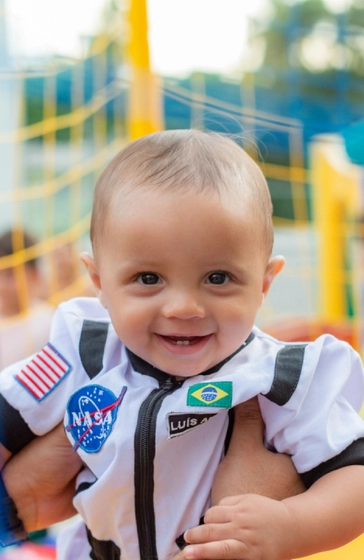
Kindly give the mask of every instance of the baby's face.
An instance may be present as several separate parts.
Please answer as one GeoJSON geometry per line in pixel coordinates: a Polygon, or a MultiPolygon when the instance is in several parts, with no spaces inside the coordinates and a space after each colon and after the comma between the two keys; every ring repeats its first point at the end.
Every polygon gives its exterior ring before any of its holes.
{"type": "Polygon", "coordinates": [[[157,193],[151,191],[129,196],[124,208],[119,202],[108,217],[104,236],[98,247],[96,263],[89,257],[85,261],[102,303],[109,311],[113,325],[119,337],[130,350],[156,367],[172,375],[186,377],[198,374],[217,364],[238,349],[250,334],[258,310],[273,278],[283,265],[277,258],[267,264],[267,259],[253,214],[248,208],[239,208],[225,196],[188,193],[157,193]]]}

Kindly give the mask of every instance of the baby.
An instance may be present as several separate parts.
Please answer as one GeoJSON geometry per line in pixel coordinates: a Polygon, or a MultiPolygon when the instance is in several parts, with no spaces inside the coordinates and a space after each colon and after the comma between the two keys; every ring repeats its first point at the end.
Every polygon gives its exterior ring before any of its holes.
{"type": "Polygon", "coordinates": [[[276,275],[284,266],[283,256],[271,257],[273,241],[272,206],[267,184],[258,166],[233,141],[219,135],[187,130],[156,133],[134,142],[113,159],[100,178],[96,188],[91,227],[93,254],[81,256],[99,298],[78,298],[58,306],[49,342],[39,353],[5,370],[0,377],[2,435],[6,458],[19,448],[9,433],[21,434],[24,445],[36,435],[47,433],[59,423],[65,413],[65,429],[71,443],[85,465],[78,477],[74,505],[83,518],[61,538],[58,555],[60,560],[86,559],[163,560],[174,558],[212,559],[281,560],[301,557],[344,544],[362,532],[364,525],[362,497],[364,490],[364,424],[358,413],[364,395],[364,375],[360,359],[350,346],[327,335],[312,343],[288,344],[273,339],[254,326],[256,316],[276,275]],[[229,430],[229,409],[257,395],[266,427],[266,446],[290,455],[309,489],[303,494],[278,501],[252,494],[228,499],[211,509],[211,485],[224,454],[229,430]]]}

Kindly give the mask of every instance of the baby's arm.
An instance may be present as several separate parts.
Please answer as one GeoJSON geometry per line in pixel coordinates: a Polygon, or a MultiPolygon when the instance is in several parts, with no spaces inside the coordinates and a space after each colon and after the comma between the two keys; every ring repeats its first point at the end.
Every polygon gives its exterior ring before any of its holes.
{"type": "MultiPolygon", "coordinates": [[[[305,354],[307,361],[302,362],[301,392],[291,395],[290,408],[296,412],[293,417],[286,416],[288,424],[273,424],[277,419],[277,407],[265,408],[265,415],[270,425],[271,434],[279,432],[285,442],[285,449],[297,447],[296,460],[313,453],[320,443],[325,450],[334,440],[347,442],[347,448],[328,465],[336,465],[336,469],[315,482],[306,492],[278,501],[257,495],[260,491],[252,486],[253,494],[227,498],[206,513],[205,525],[187,530],[184,540],[195,545],[186,547],[183,553],[185,558],[206,559],[282,560],[302,557],[341,546],[357,537],[364,529],[364,485],[363,454],[360,447],[363,439],[363,426],[356,412],[361,405],[364,394],[364,379],[361,358],[350,346],[326,335],[309,345],[305,354]],[[357,456],[352,456],[351,437],[358,441],[359,449],[357,456]],[[328,388],[327,397],[322,401],[321,394],[326,382],[328,388]],[[350,465],[351,461],[360,463],[338,469],[340,463],[350,465]],[[301,433],[299,442],[293,439],[296,433],[301,433]],[[312,371],[312,363],[317,365],[312,371]]],[[[325,462],[323,456],[321,466],[325,462]]]]}
{"type": "Polygon", "coordinates": [[[207,512],[205,518],[206,524],[189,530],[185,534],[186,541],[194,544],[183,549],[183,557],[187,559],[202,560],[240,559],[255,560],[262,558],[266,560],[286,560],[308,556],[321,551],[334,549],[347,543],[361,534],[364,527],[364,467],[355,465],[333,471],[315,482],[309,490],[297,496],[278,501],[253,494],[227,498],[207,512]]]}
{"type": "MultiPolygon", "coordinates": [[[[80,339],[84,322],[89,312],[92,316],[93,297],[86,301],[77,299],[62,303],[56,311],[52,323],[50,342],[38,353],[10,366],[1,372],[0,381],[0,440],[7,449],[11,450],[13,456],[7,463],[2,473],[7,491],[15,504],[19,517],[28,531],[39,529],[75,514],[71,501],[74,494],[74,480],[81,467],[81,462],[77,453],[73,453],[72,448],[65,434],[62,421],[69,396],[78,388],[88,382],[90,378],[80,356],[80,339]],[[52,375],[43,379],[41,386],[36,382],[38,368],[43,371],[39,364],[49,360],[52,375]],[[26,379],[19,375],[27,370],[26,379]],[[36,435],[40,433],[46,434],[40,438],[36,435]]],[[[93,348],[93,344],[88,342],[88,348],[93,348]]]]}

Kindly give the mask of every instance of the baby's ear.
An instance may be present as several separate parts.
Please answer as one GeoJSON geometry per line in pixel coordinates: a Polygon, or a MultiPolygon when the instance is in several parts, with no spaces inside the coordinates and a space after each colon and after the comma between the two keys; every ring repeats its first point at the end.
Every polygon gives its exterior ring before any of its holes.
{"type": "Polygon", "coordinates": [[[104,301],[102,289],[101,285],[101,281],[94,258],[90,256],[87,252],[82,252],[80,255],[80,259],[85,266],[87,270],[92,283],[96,291],[96,294],[102,305],[106,308],[105,302],[104,301]]]}
{"type": "Polygon", "coordinates": [[[276,256],[268,262],[264,275],[263,281],[262,292],[262,303],[267,295],[275,277],[279,274],[284,267],[285,263],[285,260],[283,256],[276,256]]]}

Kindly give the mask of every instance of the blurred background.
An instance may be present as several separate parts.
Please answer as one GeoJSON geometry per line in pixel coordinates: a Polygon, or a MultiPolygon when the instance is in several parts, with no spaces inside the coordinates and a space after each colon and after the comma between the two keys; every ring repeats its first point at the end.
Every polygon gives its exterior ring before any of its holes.
{"type": "MultiPolygon", "coordinates": [[[[52,306],[73,295],[91,293],[86,277],[78,261],[79,250],[89,249],[88,234],[92,195],[96,179],[109,160],[128,141],[153,130],[192,127],[232,134],[263,168],[273,197],[276,234],[275,251],[287,257],[287,265],[258,317],[261,326],[288,340],[308,338],[329,330],[361,349],[362,249],[361,234],[364,151],[364,0],[259,0],[252,6],[241,0],[128,0],[66,0],[50,3],[43,0],[0,0],[0,234],[12,231],[14,255],[0,250],[0,298],[2,273],[13,276],[19,300],[13,311],[2,313],[1,328],[14,324],[14,315],[26,319],[30,308],[52,306]],[[35,259],[41,269],[44,284],[42,293],[33,298],[27,277],[27,263],[35,259]],[[34,244],[25,244],[22,230],[33,236],[34,244]]],[[[27,330],[34,331],[34,321],[27,330]]]]}
{"type": "MultiPolygon", "coordinates": [[[[284,340],[311,339],[326,331],[344,339],[363,353],[364,215],[364,0],[257,0],[253,3],[240,0],[61,0],[0,0],[0,367],[39,349],[46,341],[54,306],[73,295],[94,295],[77,257],[81,250],[89,250],[89,223],[94,185],[102,169],[127,142],[155,130],[192,127],[228,133],[260,164],[268,180],[274,206],[275,254],[284,254],[288,265],[276,281],[259,317],[258,325],[284,340]]],[[[35,558],[27,548],[21,559],[35,558]]],[[[9,558],[20,558],[17,548],[13,553],[9,558]]]]}

